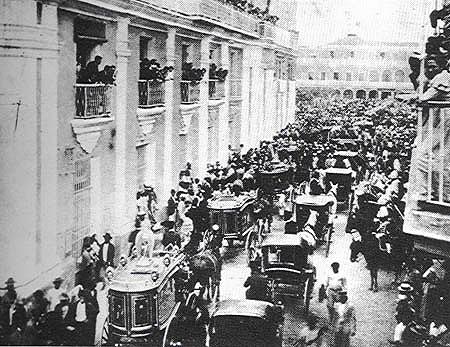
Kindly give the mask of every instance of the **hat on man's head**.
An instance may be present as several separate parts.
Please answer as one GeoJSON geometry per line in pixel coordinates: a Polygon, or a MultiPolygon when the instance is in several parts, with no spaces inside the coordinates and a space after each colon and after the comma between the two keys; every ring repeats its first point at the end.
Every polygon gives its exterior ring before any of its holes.
{"type": "Polygon", "coordinates": [[[111,234],[107,232],[103,235],[103,238],[106,240],[111,240],[112,238],[111,234]]]}
{"type": "Polygon", "coordinates": [[[413,288],[409,283],[405,282],[402,282],[398,288],[399,294],[403,294],[405,295],[410,294],[412,293],[414,289],[413,288]]]}
{"type": "Polygon", "coordinates": [[[167,220],[162,222],[161,223],[161,227],[162,225],[165,229],[166,228],[170,229],[174,227],[175,223],[174,221],[167,220]]]}
{"type": "Polygon", "coordinates": [[[147,190],[153,189],[153,187],[151,185],[147,184],[143,184],[144,189],[147,190]]]}
{"type": "Polygon", "coordinates": [[[13,285],[15,284],[15,280],[11,277],[6,280],[8,281],[5,281],[5,284],[8,285],[13,285]]]}
{"type": "Polygon", "coordinates": [[[60,277],[56,277],[53,281],[53,283],[62,283],[64,280],[60,277]]]}
{"type": "Polygon", "coordinates": [[[147,213],[143,210],[139,210],[137,213],[138,216],[141,216],[146,214],[147,213]]]}

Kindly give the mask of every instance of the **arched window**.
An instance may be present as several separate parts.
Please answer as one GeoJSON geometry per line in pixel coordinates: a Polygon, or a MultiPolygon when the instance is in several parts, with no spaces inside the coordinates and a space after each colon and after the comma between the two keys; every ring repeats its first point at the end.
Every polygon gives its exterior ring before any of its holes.
{"type": "Polygon", "coordinates": [[[401,70],[397,70],[395,73],[395,82],[405,82],[405,72],[401,70]]]}
{"type": "Polygon", "coordinates": [[[382,81],[385,82],[391,82],[392,80],[392,74],[390,70],[384,70],[382,76],[382,81]]]}
{"type": "Polygon", "coordinates": [[[369,72],[369,81],[374,82],[378,82],[379,80],[379,75],[378,71],[374,70],[373,70],[369,72]]]}
{"type": "Polygon", "coordinates": [[[378,99],[378,91],[376,90],[371,90],[369,93],[369,99],[378,99]]]}

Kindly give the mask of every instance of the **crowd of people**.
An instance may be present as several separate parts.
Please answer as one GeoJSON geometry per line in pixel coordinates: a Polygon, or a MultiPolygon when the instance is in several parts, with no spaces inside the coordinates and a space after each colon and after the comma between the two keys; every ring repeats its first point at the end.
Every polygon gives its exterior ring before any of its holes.
{"type": "Polygon", "coordinates": [[[169,78],[169,74],[173,72],[174,69],[173,66],[165,66],[161,68],[161,66],[156,59],[151,59],[145,58],[140,61],[140,67],[139,80],[147,80],[163,82],[169,78]]]}
{"type": "Polygon", "coordinates": [[[106,84],[115,84],[116,67],[113,65],[105,65],[103,70],[99,70],[101,64],[103,59],[101,56],[97,55],[94,60],[89,62],[84,66],[80,58],[77,62],[77,83],[82,83],[93,84],[97,83],[106,84]]]}
{"type": "Polygon", "coordinates": [[[263,21],[266,21],[275,24],[279,19],[279,17],[269,14],[268,8],[262,10],[259,6],[254,5],[252,1],[244,0],[222,0],[223,2],[228,4],[241,11],[243,11],[263,21]]]}
{"type": "MultiPolygon", "coordinates": [[[[349,100],[326,97],[314,98],[314,102],[308,102],[303,94],[298,97],[296,122],[288,125],[274,136],[272,141],[261,141],[259,148],[250,148],[247,152],[230,150],[229,159],[225,166],[218,162],[208,164],[205,177],[194,177],[191,164],[187,163],[184,169],[180,171],[177,189],[172,189],[167,204],[167,214],[162,222],[157,221],[158,199],[151,185],[144,185],[136,195],[137,209],[135,227],[128,237],[129,247],[128,254],[121,254],[118,267],[124,267],[129,260],[144,255],[151,257],[156,243],[156,232],[163,229],[161,245],[181,248],[195,255],[207,229],[211,228],[208,210],[208,200],[223,195],[237,195],[252,191],[256,194],[255,217],[266,221],[270,230],[271,215],[275,213],[274,202],[260,189],[259,172],[271,170],[275,162],[283,162],[289,169],[289,185],[275,206],[291,227],[293,195],[302,193],[317,194],[328,193],[332,187],[324,173],[327,168],[352,168],[356,173],[355,179],[359,183],[349,223],[353,240],[351,248],[357,249],[364,242],[366,248],[380,249],[392,262],[397,251],[393,241],[401,227],[401,221],[395,217],[398,210],[402,211],[402,199],[406,191],[413,142],[416,134],[415,110],[409,106],[395,101],[349,100]],[[370,217],[361,212],[368,195],[380,206],[370,217]],[[336,158],[333,153],[344,148],[358,153],[353,162],[336,158]]],[[[94,235],[83,239],[75,290],[71,293],[61,292],[61,279],[55,279],[55,287],[46,293],[40,290],[35,292],[29,305],[18,299],[15,292],[13,279],[8,279],[6,292],[1,301],[2,336],[4,344],[29,344],[27,338],[40,338],[41,316],[58,322],[52,325],[58,331],[56,344],[64,344],[70,339],[80,338],[79,344],[92,345],[95,334],[95,323],[98,312],[97,289],[100,282],[106,288],[115,271],[115,250],[109,233],[105,233],[104,242],[100,244],[94,235]]],[[[401,258],[402,267],[397,269],[395,281],[399,282],[401,295],[397,311],[398,324],[393,343],[401,344],[407,324],[419,317],[437,331],[446,328],[449,314],[442,307],[448,307],[449,265],[436,260],[432,263],[420,262],[408,253],[409,258],[401,258]],[[407,278],[402,278],[403,263],[407,263],[407,278]]],[[[348,302],[346,284],[339,272],[339,264],[335,263],[323,291],[336,334],[336,346],[348,346],[350,337],[356,330],[354,310],[348,302]]],[[[371,274],[370,290],[377,291],[378,256],[362,250],[371,274]]],[[[262,280],[252,276],[245,284],[251,296],[265,295],[262,280]]],[[[352,250],[352,261],[358,261],[358,254],[352,250]]],[[[38,344],[38,340],[31,340],[33,344],[38,344]]],[[[292,232],[299,231],[295,225],[292,232]]],[[[311,328],[316,325],[311,319],[311,328]]]]}

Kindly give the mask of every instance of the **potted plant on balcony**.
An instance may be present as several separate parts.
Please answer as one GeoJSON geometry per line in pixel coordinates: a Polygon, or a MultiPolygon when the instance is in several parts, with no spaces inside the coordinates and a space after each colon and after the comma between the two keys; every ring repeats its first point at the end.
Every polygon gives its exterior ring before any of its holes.
{"type": "Polygon", "coordinates": [[[213,64],[210,64],[209,75],[209,79],[212,80],[217,80],[221,82],[224,82],[228,74],[228,70],[220,68],[217,68],[217,66],[215,63],[211,63],[213,64]]]}

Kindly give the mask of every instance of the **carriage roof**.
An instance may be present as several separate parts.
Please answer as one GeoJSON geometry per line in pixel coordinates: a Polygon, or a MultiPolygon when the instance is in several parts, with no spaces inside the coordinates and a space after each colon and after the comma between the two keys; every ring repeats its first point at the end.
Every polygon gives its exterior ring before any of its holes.
{"type": "Polygon", "coordinates": [[[208,200],[208,209],[222,210],[237,209],[241,209],[245,207],[249,204],[254,202],[255,196],[249,193],[243,192],[239,196],[231,195],[222,195],[218,197],[212,198],[208,200]]]}
{"type": "Polygon", "coordinates": [[[352,158],[357,156],[358,154],[358,152],[354,151],[337,151],[333,154],[336,156],[347,157],[352,158]]]}
{"type": "Polygon", "coordinates": [[[185,259],[185,255],[181,253],[171,255],[169,252],[155,252],[152,258],[144,258],[136,259],[128,263],[125,268],[117,273],[114,277],[109,289],[121,292],[137,292],[146,291],[158,288],[164,283],[167,278],[172,276],[179,268],[181,262],[185,259]],[[170,264],[168,266],[164,265],[164,260],[167,256],[170,260],[170,264]],[[158,278],[154,281],[152,277],[155,272],[158,274],[158,278]]]}
{"type": "Polygon", "coordinates": [[[327,174],[332,174],[347,175],[351,175],[353,172],[353,170],[349,168],[329,168],[325,170],[326,175],[327,174]]]}
{"type": "Polygon", "coordinates": [[[333,198],[331,196],[323,194],[319,195],[302,194],[295,197],[295,204],[298,205],[315,206],[324,207],[334,202],[333,198]]]}
{"type": "Polygon", "coordinates": [[[287,234],[275,233],[271,233],[266,236],[263,241],[262,244],[263,247],[272,246],[296,246],[301,247],[301,238],[296,234],[287,234]]]}
{"type": "Polygon", "coordinates": [[[279,162],[277,162],[273,164],[270,170],[261,170],[260,173],[264,175],[273,175],[285,173],[289,171],[289,167],[283,163],[279,162]]]}
{"type": "Polygon", "coordinates": [[[231,299],[220,301],[216,306],[216,308],[212,315],[213,317],[224,316],[246,316],[267,319],[268,317],[268,312],[266,312],[275,306],[270,303],[265,301],[253,300],[241,300],[231,299]]]}

